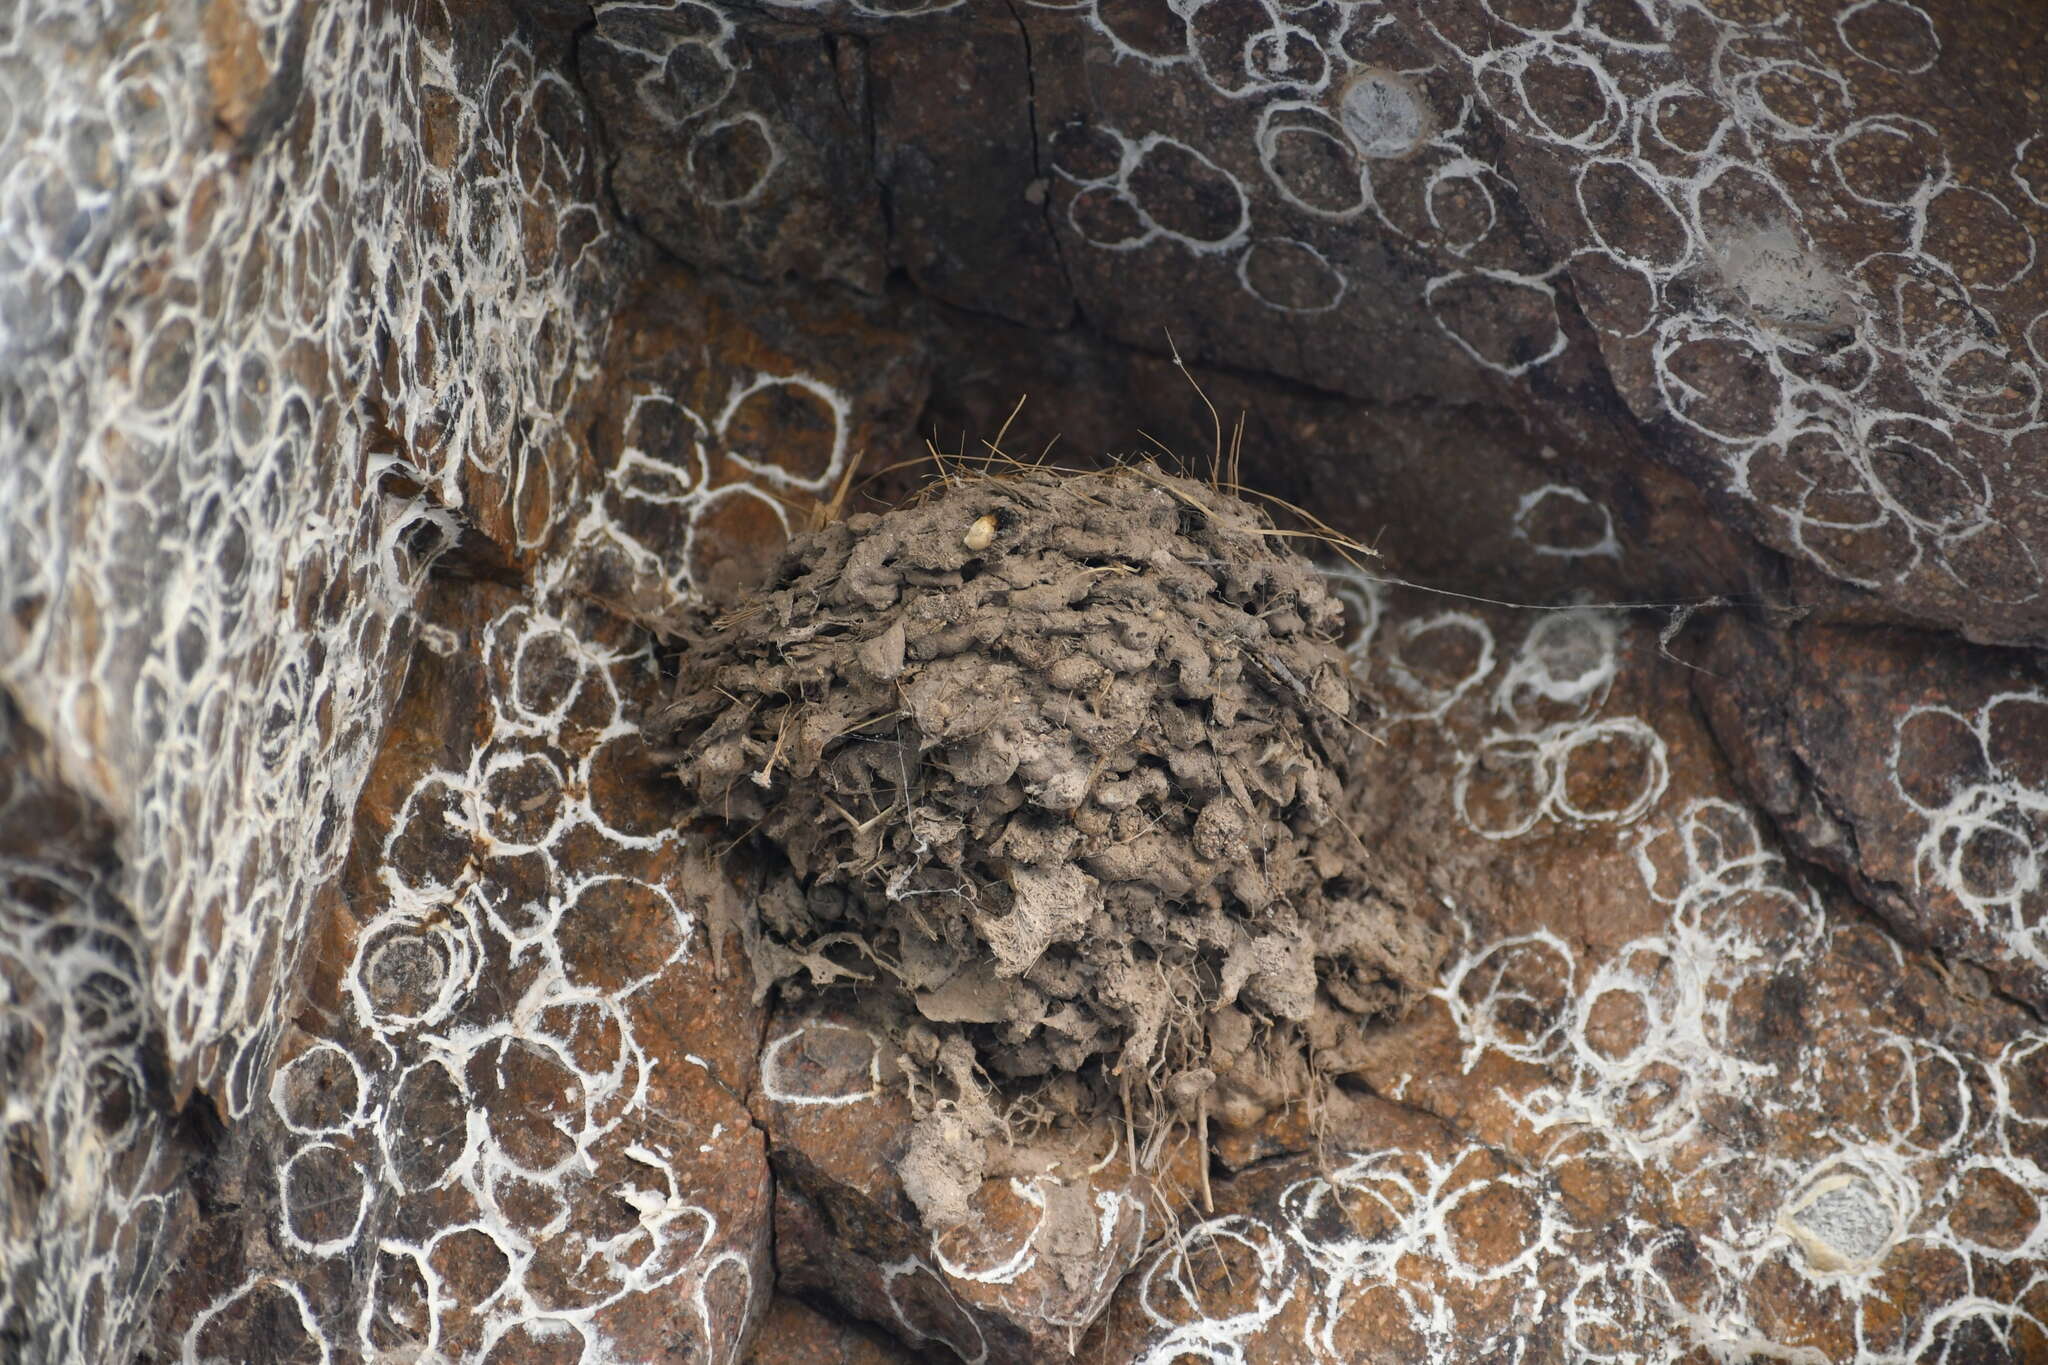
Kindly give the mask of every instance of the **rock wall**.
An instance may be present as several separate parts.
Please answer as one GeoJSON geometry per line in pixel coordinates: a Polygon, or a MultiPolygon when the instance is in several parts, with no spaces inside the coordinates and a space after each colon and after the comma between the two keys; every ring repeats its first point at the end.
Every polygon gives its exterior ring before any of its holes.
{"type": "Polygon", "coordinates": [[[2048,1350],[2048,1069],[2041,463],[2048,350],[2048,32],[2024,4],[1790,0],[972,0],[71,4],[34,0],[0,24],[0,677],[0,1343],[26,1360],[986,1360],[1072,1349],[1089,1360],[2028,1360],[2048,1350]],[[1216,1137],[1210,1208],[1169,1218],[1093,1176],[984,1186],[974,1231],[926,1235],[890,1171],[905,1104],[877,1040],[842,1018],[754,1000],[733,957],[733,896],[678,834],[638,722],[666,691],[649,631],[690,599],[736,597],[797,519],[858,467],[899,488],[923,450],[1174,451],[1206,469],[1214,435],[1191,376],[1228,422],[1246,412],[1244,477],[1386,552],[1341,582],[1384,719],[1377,857],[1439,899],[1463,941],[1432,1000],[1406,1024],[1348,1040],[1363,1081],[1216,1137]],[[1106,1266],[1100,1319],[1047,1322],[1041,1283],[1071,1265],[1106,1266]],[[1047,1208],[1082,1198],[1104,1209],[1096,1246],[1046,1243],[1047,1208]]]}

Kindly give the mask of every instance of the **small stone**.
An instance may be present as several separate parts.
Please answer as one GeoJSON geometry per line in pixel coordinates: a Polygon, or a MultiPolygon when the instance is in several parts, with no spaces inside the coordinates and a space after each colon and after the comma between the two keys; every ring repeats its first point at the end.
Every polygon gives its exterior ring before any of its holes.
{"type": "Polygon", "coordinates": [[[962,539],[963,546],[968,550],[978,553],[988,548],[993,542],[998,529],[998,519],[992,514],[980,516],[972,523],[962,539]]]}

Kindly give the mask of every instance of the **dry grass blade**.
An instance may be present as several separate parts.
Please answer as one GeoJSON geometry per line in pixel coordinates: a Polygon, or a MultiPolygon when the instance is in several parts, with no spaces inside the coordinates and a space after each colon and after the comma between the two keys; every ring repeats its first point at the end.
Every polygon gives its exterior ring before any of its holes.
{"type": "Polygon", "coordinates": [[[855,487],[855,479],[865,458],[865,450],[850,457],[828,501],[813,505],[807,528],[815,531],[842,519],[855,487]]]}
{"type": "Polygon", "coordinates": [[[1210,469],[1209,481],[1212,486],[1221,486],[1224,470],[1224,438],[1220,413],[1188,369],[1169,331],[1166,336],[1173,363],[1187,379],[1210,414],[1214,431],[1214,447],[1210,469]]]}

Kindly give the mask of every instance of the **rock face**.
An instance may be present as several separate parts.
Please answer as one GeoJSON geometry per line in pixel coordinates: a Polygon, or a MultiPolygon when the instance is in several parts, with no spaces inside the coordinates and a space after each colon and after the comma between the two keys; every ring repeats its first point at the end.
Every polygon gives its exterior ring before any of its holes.
{"type": "Polygon", "coordinates": [[[2048,754],[2048,710],[2037,659],[2029,655],[1966,649],[1932,650],[1920,632],[1808,626],[1774,637],[1723,622],[1708,656],[1714,672],[1695,683],[1710,718],[1749,793],[1774,818],[1794,848],[1837,875],[1902,938],[1958,961],[2037,1012],[2048,1008],[2048,961],[2041,934],[2046,893],[2034,869],[2044,838],[2043,756],[2048,754]]]}
{"type": "Polygon", "coordinates": [[[294,1361],[1234,1359],[2016,1361],[2048,1357],[2048,955],[2041,869],[2048,763],[2041,396],[2048,369],[2048,33],[2025,7],[1799,0],[1386,0],[495,3],[72,5],[34,0],[0,32],[0,1332],[9,1359],[294,1361]],[[854,473],[901,492],[923,447],[1075,458],[1172,448],[1202,467],[1245,411],[1244,478],[1386,553],[1333,579],[1378,703],[1376,871],[1435,899],[1459,938],[1428,997],[1403,1023],[1330,1037],[1347,1078],[1319,1101],[1217,1126],[1155,1204],[1118,1165],[977,1185],[974,1235],[920,1229],[896,1170],[911,1100],[857,1020],[751,994],[733,905],[757,889],[709,873],[640,730],[669,694],[651,634],[696,601],[737,602],[792,529],[854,473]]]}
{"type": "Polygon", "coordinates": [[[891,263],[940,301],[1042,329],[1077,316],[1099,336],[1154,349],[1171,332],[1187,356],[1378,403],[1503,404],[1556,431],[1555,440],[1667,461],[1714,499],[1720,515],[1841,593],[1981,638],[2031,642],[2042,635],[2041,526],[2026,474],[2042,451],[2041,379],[2048,292],[2035,241],[2048,227],[2048,116],[2026,72],[2048,39],[2015,11],[1932,12],[1907,3],[1706,5],[1118,4],[747,6],[609,7],[579,54],[599,115],[624,143],[611,177],[623,211],[675,254],[756,277],[871,278],[891,263]],[[811,260],[785,246],[794,203],[820,222],[826,205],[890,232],[858,269],[811,260]],[[722,176],[644,175],[655,147],[745,162],[749,209],[722,176]]]}

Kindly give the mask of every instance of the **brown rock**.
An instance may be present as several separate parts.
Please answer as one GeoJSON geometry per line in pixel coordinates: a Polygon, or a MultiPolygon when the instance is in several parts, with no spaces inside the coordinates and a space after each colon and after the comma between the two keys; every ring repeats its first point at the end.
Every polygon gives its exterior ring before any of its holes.
{"type": "Polygon", "coordinates": [[[620,786],[611,769],[630,757],[606,739],[651,702],[657,678],[635,662],[630,631],[583,611],[552,612],[507,589],[461,582],[424,595],[421,651],[358,816],[357,857],[328,961],[339,966],[281,1055],[269,1106],[240,1132],[254,1215],[223,1205],[201,1234],[216,1250],[175,1274],[161,1330],[174,1336],[193,1323],[253,1351],[284,1303],[329,1340],[365,1313],[375,1350],[420,1349],[510,1361],[550,1359],[574,1317],[626,1354],[651,1355],[684,1343],[707,1359],[737,1348],[765,1303],[772,1280],[766,1152],[739,1098],[753,1085],[754,1038],[744,982],[714,963],[706,888],[679,836],[642,837],[601,824],[585,793],[620,786]],[[267,1300],[217,1298],[237,1247],[275,1237],[267,1300]],[[348,1252],[377,1248],[374,1276],[348,1275],[348,1252]]]}
{"type": "Polygon", "coordinates": [[[868,76],[861,44],[691,3],[604,9],[578,44],[577,69],[615,149],[608,181],[622,211],[657,243],[682,260],[769,282],[792,272],[806,279],[836,279],[875,293],[886,271],[881,205],[869,146],[868,76]]]}
{"type": "Polygon", "coordinates": [[[1404,793],[1364,835],[1393,866],[1414,859],[1472,932],[1423,1015],[1358,1043],[1355,1079],[1329,1096],[1315,1122],[1315,1159],[1261,1165],[1216,1185],[1217,1220],[1190,1223],[1125,1283],[1088,1358],[1115,1362],[1198,1347],[1276,1359],[1335,1358],[1368,1346],[1395,1359],[1478,1360],[1509,1342],[1543,1360],[1594,1351],[1688,1360],[1742,1341],[1755,1349],[1814,1348],[1835,1359],[1937,1348],[2026,1351],[2042,1340],[2025,1319],[1961,1306],[1989,1245],[2032,1237],[2037,1125],[2018,1075],[2041,1047],[2038,1021],[2014,1005],[1959,991],[1938,958],[1908,950],[1803,881],[1734,793],[1682,691],[1659,683],[1653,632],[1592,614],[1534,619],[1377,594],[1364,647],[1389,704],[1386,788],[1404,793]],[[1418,659],[1416,642],[1455,631],[1473,647],[1418,659]]]}
{"type": "MultiPolygon", "coordinates": [[[[1556,24],[1463,1],[1370,23],[1334,4],[1297,7],[1284,22],[1229,4],[1186,17],[1113,4],[1021,12],[1017,26],[963,9],[880,24],[860,6],[808,13],[834,68],[807,83],[875,124],[878,161],[857,119],[809,120],[754,75],[772,40],[747,22],[681,39],[705,75],[706,126],[746,126],[791,154],[766,175],[761,205],[733,209],[746,232],[774,235],[787,212],[777,194],[829,199],[839,212],[876,222],[869,183],[832,187],[805,159],[874,171],[891,199],[888,257],[946,302],[1050,327],[1073,307],[1101,335],[1156,351],[1170,333],[1186,356],[1365,398],[1509,404],[1583,449],[1628,451],[1679,466],[1731,521],[1802,566],[1812,596],[1835,603],[1873,592],[1895,611],[2002,639],[2038,638],[2040,528],[2016,479],[2041,442],[2037,323],[2047,297],[2030,239],[2044,230],[2036,109],[2015,89],[1981,100],[1981,71],[2008,67],[2040,40],[1996,14],[1930,16],[1889,1],[1841,19],[1828,5],[1689,11],[1662,24],[1616,5],[1556,24]],[[1028,157],[1019,139],[1022,109],[1036,137],[1028,157]]],[[[608,110],[628,161],[671,136],[608,110]]]]}
{"type": "MultiPolygon", "coordinates": [[[[1554,29],[1540,17],[1463,4],[1400,8],[1405,30],[1478,99],[1502,137],[1489,163],[1511,182],[1596,334],[1601,361],[1630,410],[1655,433],[1654,450],[1722,499],[1722,512],[1801,564],[1871,592],[1918,618],[2005,640],[2040,637],[2039,523],[2019,487],[2039,442],[2040,356],[2027,339],[2048,287],[2026,237],[2043,231],[2042,200],[2008,169],[2040,112],[2017,90],[1985,90],[1981,75],[2041,42],[2005,14],[1943,12],[1887,2],[1850,15],[1821,4],[1703,8],[1653,26],[1633,8],[1611,6],[1554,29]]],[[[1489,364],[1485,338],[1472,337],[1476,357],[1489,364]]]]}
{"type": "Polygon", "coordinates": [[[923,365],[900,320],[886,307],[850,308],[834,301],[769,307],[765,294],[675,269],[656,270],[614,322],[606,370],[611,376],[593,425],[591,446],[600,471],[598,507],[578,525],[567,552],[583,589],[614,610],[654,623],[672,620],[679,604],[698,594],[730,602],[770,564],[792,527],[835,497],[867,450],[887,448],[913,420],[924,395],[923,365]]]}
{"type": "Polygon", "coordinates": [[[248,129],[250,117],[270,79],[272,71],[263,58],[260,32],[239,0],[209,0],[201,25],[210,51],[207,72],[215,120],[226,140],[239,139],[248,129]]]}
{"type": "Polygon", "coordinates": [[[973,26],[890,26],[868,43],[866,58],[877,144],[876,173],[890,204],[891,254],[930,297],[1042,329],[1062,328],[1074,314],[1074,299],[1049,219],[1050,181],[1039,169],[1034,59],[1029,32],[1014,14],[992,11],[973,26]]]}
{"type": "Polygon", "coordinates": [[[2034,866],[2048,804],[2048,711],[2040,672],[2029,655],[1960,645],[1919,632],[1801,627],[1777,636],[1728,619],[1716,625],[1712,653],[1694,685],[1745,786],[1801,853],[1840,876],[1903,937],[1961,962],[1958,990],[1987,972],[1999,988],[2038,1008],[2048,1005],[2048,958],[2041,927],[2048,900],[2034,866]]]}
{"type": "Polygon", "coordinates": [[[784,1294],[774,1296],[747,1358],[747,1365],[904,1365],[913,1358],[887,1337],[843,1319],[828,1316],[801,1300],[784,1294]]]}

